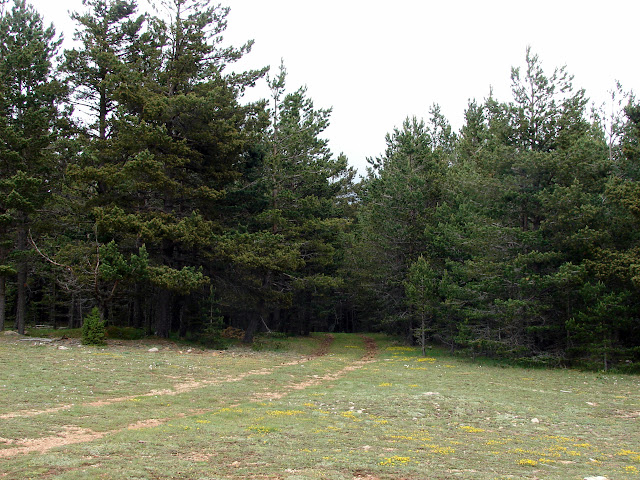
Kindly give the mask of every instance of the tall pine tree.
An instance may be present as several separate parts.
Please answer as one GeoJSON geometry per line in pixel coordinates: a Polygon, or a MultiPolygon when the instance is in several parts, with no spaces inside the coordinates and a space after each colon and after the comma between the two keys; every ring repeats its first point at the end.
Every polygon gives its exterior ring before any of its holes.
{"type": "Polygon", "coordinates": [[[2,12],[0,20],[0,155],[2,161],[0,168],[2,199],[0,204],[1,220],[1,236],[3,256],[0,278],[0,324],[4,323],[5,276],[16,271],[16,315],[15,324],[19,333],[24,333],[27,311],[27,287],[29,268],[29,254],[28,235],[37,219],[38,211],[45,205],[55,184],[56,161],[52,147],[57,138],[61,103],[67,93],[64,85],[57,80],[52,62],[62,40],[56,37],[53,27],[45,27],[41,16],[23,0],[16,0],[11,10],[2,12]]]}

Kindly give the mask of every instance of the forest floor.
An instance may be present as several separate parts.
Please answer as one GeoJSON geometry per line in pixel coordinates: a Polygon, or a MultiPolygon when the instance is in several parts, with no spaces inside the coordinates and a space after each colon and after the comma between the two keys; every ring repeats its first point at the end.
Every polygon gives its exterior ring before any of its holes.
{"type": "Polygon", "coordinates": [[[613,480],[640,479],[640,377],[561,370],[535,370],[470,362],[432,348],[424,358],[418,349],[401,345],[382,335],[315,334],[310,337],[278,340],[278,350],[255,351],[238,347],[225,351],[200,350],[157,340],[111,342],[107,347],[86,347],[73,340],[45,342],[0,335],[0,479],[290,479],[516,479],[561,480],[600,476],[613,480]]]}

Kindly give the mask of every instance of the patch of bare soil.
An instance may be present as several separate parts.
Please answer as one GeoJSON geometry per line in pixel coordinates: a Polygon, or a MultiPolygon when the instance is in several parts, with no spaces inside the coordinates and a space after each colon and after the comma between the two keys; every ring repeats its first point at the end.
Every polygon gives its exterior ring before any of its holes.
{"type": "Polygon", "coordinates": [[[362,336],[363,340],[365,343],[366,352],[363,358],[365,360],[371,360],[375,358],[378,352],[378,348],[376,342],[372,338],[368,337],[362,336]]]}
{"type": "Polygon", "coordinates": [[[630,418],[635,419],[640,418],[640,411],[633,411],[615,410],[613,415],[617,418],[630,418]]]}
{"type": "Polygon", "coordinates": [[[165,424],[170,419],[146,419],[148,420],[143,420],[127,426],[126,429],[131,430],[139,430],[145,428],[151,428],[159,426],[165,424]]]}
{"type": "MultiPolygon", "coordinates": [[[[121,429],[103,432],[95,432],[91,430],[73,426],[66,426],[62,432],[54,436],[35,439],[23,439],[19,440],[5,439],[0,439],[4,443],[17,446],[0,450],[0,458],[6,458],[33,452],[44,453],[54,448],[80,443],[90,442],[124,430],[139,430],[145,428],[153,428],[164,424],[172,419],[166,418],[164,419],[149,419],[136,422],[121,429]]],[[[178,415],[179,419],[185,415],[178,415]]]]}
{"type": "Polygon", "coordinates": [[[370,473],[360,470],[356,470],[353,474],[353,480],[380,480],[380,477],[378,477],[370,473]]]}
{"type": "Polygon", "coordinates": [[[208,462],[210,458],[214,457],[213,456],[212,454],[208,454],[201,452],[197,452],[197,451],[191,453],[185,457],[187,460],[195,462],[208,462]]]}
{"type": "Polygon", "coordinates": [[[13,418],[20,417],[27,417],[36,416],[42,414],[55,413],[64,410],[70,409],[73,406],[70,404],[66,404],[41,410],[26,410],[15,412],[11,412],[0,415],[0,420],[13,418]]]}
{"type": "Polygon", "coordinates": [[[59,447],[72,444],[88,442],[101,438],[110,432],[96,432],[78,427],[72,426],[67,426],[61,433],[55,436],[35,439],[27,439],[14,441],[13,444],[18,446],[0,450],[0,458],[6,458],[33,452],[44,453],[53,448],[59,447]]]}

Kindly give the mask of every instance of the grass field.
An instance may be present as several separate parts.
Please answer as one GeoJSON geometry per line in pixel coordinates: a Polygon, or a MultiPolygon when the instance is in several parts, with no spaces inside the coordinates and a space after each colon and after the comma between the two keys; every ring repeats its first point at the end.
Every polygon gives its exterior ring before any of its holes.
{"type": "Polygon", "coordinates": [[[118,342],[103,348],[79,346],[76,340],[40,344],[11,337],[0,337],[0,478],[5,479],[366,479],[577,479],[601,475],[613,480],[640,479],[640,377],[557,370],[531,370],[478,363],[446,355],[434,348],[425,359],[417,349],[399,345],[379,335],[316,334],[305,339],[284,339],[279,351],[254,351],[238,348],[223,352],[205,351],[159,341],[118,342]],[[155,345],[159,352],[147,351],[155,345]]]}

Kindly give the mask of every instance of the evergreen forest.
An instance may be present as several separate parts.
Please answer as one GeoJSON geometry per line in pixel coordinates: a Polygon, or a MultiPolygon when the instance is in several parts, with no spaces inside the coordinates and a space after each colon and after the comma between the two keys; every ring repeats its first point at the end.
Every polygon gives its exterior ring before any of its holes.
{"type": "Polygon", "coordinates": [[[382,331],[403,337],[423,347],[434,344],[473,355],[513,358],[546,365],[592,364],[602,368],[638,368],[640,357],[640,103],[620,86],[612,88],[607,108],[594,108],[584,90],[575,87],[566,66],[545,72],[537,55],[528,48],[522,66],[511,70],[512,99],[470,100],[460,130],[455,132],[436,104],[423,118],[409,118],[386,135],[386,148],[359,178],[344,156],[332,153],[324,136],[332,111],[316,106],[304,88],[289,88],[285,67],[238,72],[232,66],[251,50],[252,42],[232,48],[223,41],[229,9],[203,0],[157,0],[155,12],[141,12],[136,0],[84,0],[84,11],[73,13],[75,48],[62,50],[62,37],[24,0],[0,0],[0,331],[44,324],[77,329],[94,307],[107,326],[136,328],[149,335],[215,344],[225,330],[241,331],[246,343],[262,332],[303,335],[316,331],[382,331]],[[271,97],[251,103],[244,96],[260,82],[268,83],[271,97]]]}

